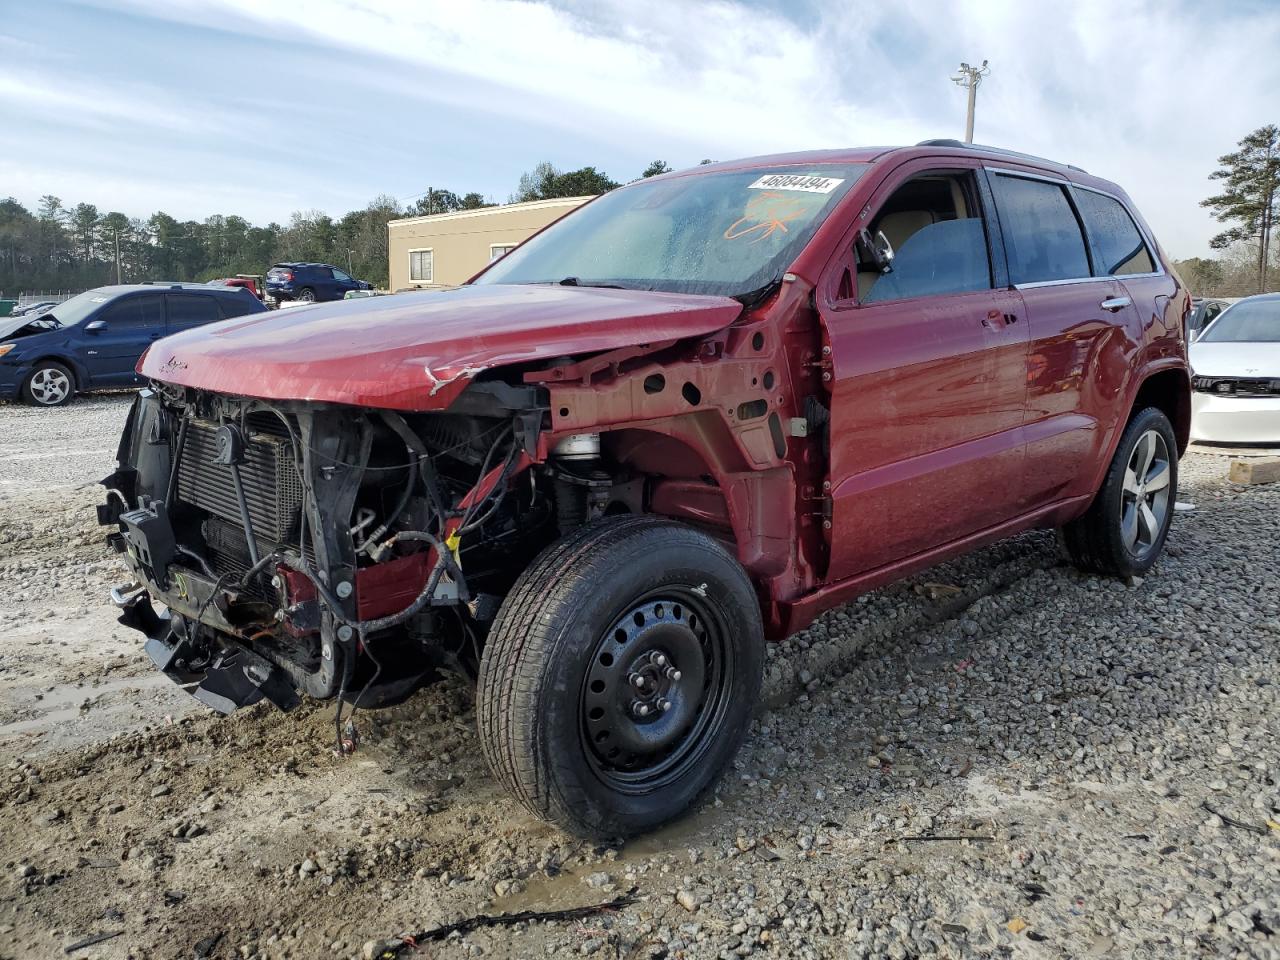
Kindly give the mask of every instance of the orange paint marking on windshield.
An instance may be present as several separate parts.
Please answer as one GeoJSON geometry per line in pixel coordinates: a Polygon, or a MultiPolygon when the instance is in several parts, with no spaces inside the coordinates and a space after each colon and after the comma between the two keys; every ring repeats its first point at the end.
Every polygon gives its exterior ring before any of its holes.
{"type": "Polygon", "coordinates": [[[733,240],[759,233],[752,243],[759,242],[779,231],[789,233],[786,223],[804,216],[808,211],[806,203],[798,198],[774,191],[751,197],[744,209],[744,215],[732,224],[723,234],[724,239],[733,240]]]}

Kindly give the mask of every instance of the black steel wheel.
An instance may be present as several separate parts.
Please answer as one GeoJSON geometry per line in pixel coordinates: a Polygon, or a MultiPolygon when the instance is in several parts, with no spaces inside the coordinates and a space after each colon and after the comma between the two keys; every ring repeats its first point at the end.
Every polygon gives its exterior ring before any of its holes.
{"type": "Polygon", "coordinates": [[[586,837],[623,836],[649,830],[681,814],[715,783],[741,743],[758,693],[763,661],[763,635],[757,598],[744,571],[719,543],[698,531],[658,518],[625,516],[583,528],[549,548],[523,574],[499,611],[482,657],[476,712],[484,752],[497,777],[536,815],[586,837]]]}
{"type": "Polygon", "coordinates": [[[582,691],[583,737],[589,762],[597,774],[622,792],[643,791],[681,778],[691,766],[700,763],[707,744],[705,731],[716,726],[723,714],[735,664],[724,624],[689,588],[675,587],[653,592],[630,607],[604,633],[592,655],[582,691]]]}

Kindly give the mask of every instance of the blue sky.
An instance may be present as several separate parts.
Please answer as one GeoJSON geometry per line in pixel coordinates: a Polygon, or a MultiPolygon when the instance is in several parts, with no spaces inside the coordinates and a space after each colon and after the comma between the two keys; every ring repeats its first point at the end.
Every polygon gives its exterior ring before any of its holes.
{"type": "Polygon", "coordinates": [[[505,200],[522,172],[544,158],[566,168],[592,164],[625,181],[657,157],[679,166],[765,152],[828,146],[908,142],[963,133],[964,93],[947,79],[961,60],[990,59],[992,71],[979,92],[977,140],[1071,161],[1127,187],[1173,256],[1203,255],[1216,225],[1197,204],[1212,188],[1206,176],[1241,135],[1266,122],[1280,122],[1280,3],[1196,4],[1133,0],[1122,7],[1096,0],[1068,4],[1007,0],[980,3],[726,0],[570,0],[557,4],[502,0],[130,0],[85,2],[7,3],[0,24],[0,120],[32,146],[0,152],[0,191],[33,206],[44,192],[140,216],[161,209],[182,219],[234,212],[260,223],[314,208],[338,215],[386,192],[404,201],[432,186],[505,200]]]}

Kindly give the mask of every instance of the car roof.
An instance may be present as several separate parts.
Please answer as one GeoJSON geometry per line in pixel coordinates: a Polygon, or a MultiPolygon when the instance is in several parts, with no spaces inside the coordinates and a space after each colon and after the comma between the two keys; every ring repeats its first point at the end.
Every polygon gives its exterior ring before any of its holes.
{"type": "Polygon", "coordinates": [[[931,139],[909,146],[873,146],[830,149],[763,155],[705,165],[665,175],[672,177],[697,173],[704,170],[732,171],[784,166],[798,166],[823,163],[878,163],[892,160],[896,163],[914,159],[934,157],[943,158],[968,157],[1005,165],[1014,164],[1036,168],[1079,184],[1124,194],[1116,184],[1091,175],[1078,166],[1000,147],[967,143],[952,139],[931,139]]]}
{"type": "MultiPolygon", "coordinates": [[[[233,292],[233,288],[215,286],[206,283],[194,282],[183,282],[154,281],[134,284],[111,285],[95,288],[96,292],[110,296],[120,296],[128,293],[147,292],[154,292],[166,290],[184,290],[208,293],[216,295],[226,295],[233,292]]],[[[237,293],[240,288],[234,288],[237,293]]]]}
{"type": "Polygon", "coordinates": [[[333,267],[328,263],[299,261],[297,262],[276,262],[272,267],[289,267],[293,268],[310,267],[333,267]]]}

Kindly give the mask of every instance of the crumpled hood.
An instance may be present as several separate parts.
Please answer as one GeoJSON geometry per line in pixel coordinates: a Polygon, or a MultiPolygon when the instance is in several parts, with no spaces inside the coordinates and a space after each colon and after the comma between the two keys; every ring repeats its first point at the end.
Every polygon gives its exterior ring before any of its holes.
{"type": "Polygon", "coordinates": [[[283,309],[191,329],[157,342],[142,359],[137,370],[148,378],[216,392],[269,399],[295,399],[409,410],[444,409],[477,373],[496,366],[704,335],[726,327],[742,312],[742,305],[732,298],[555,285],[474,285],[446,291],[431,291],[283,309]]]}
{"type": "MultiPolygon", "coordinates": [[[[0,341],[6,340],[24,327],[43,317],[47,320],[47,314],[28,317],[8,317],[0,318],[0,341]]],[[[45,330],[38,330],[35,332],[48,332],[45,330]]]]}
{"type": "Polygon", "coordinates": [[[1194,375],[1214,377],[1260,377],[1280,378],[1280,342],[1211,342],[1197,341],[1189,347],[1189,359],[1194,375]]]}

